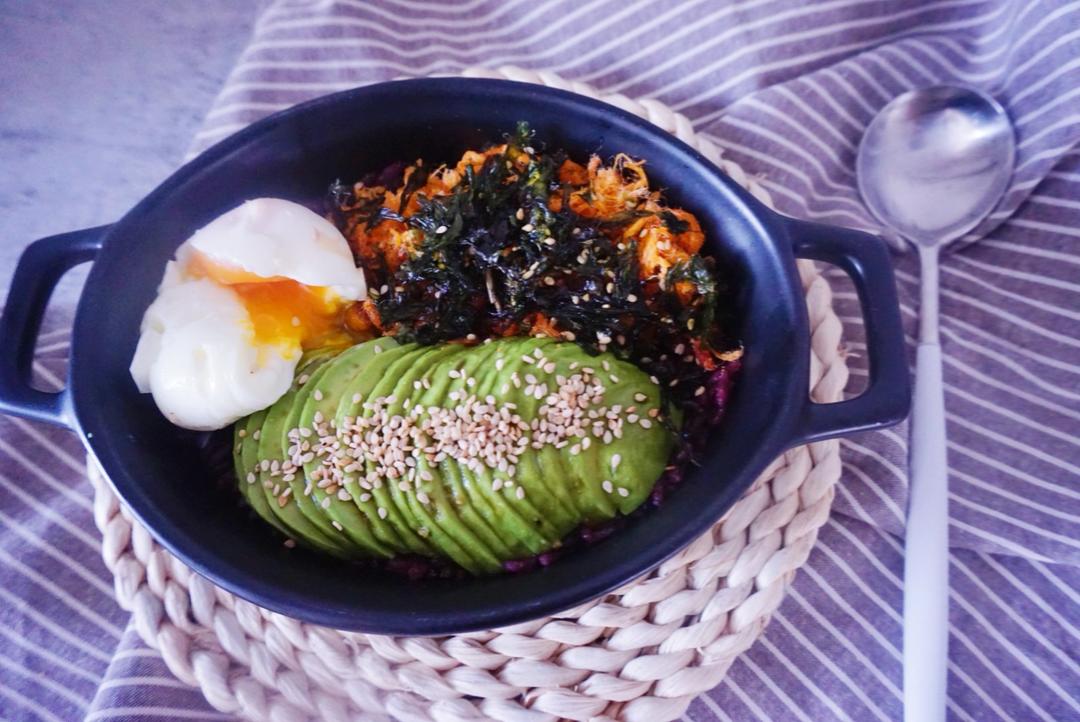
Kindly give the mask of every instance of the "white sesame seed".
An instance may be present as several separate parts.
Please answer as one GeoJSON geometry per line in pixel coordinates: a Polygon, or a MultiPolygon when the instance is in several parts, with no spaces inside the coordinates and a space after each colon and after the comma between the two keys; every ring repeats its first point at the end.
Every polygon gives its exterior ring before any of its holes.
{"type": "Polygon", "coordinates": [[[327,496],[327,497],[323,499],[320,505],[323,509],[328,509],[331,504],[331,497],[327,496]]]}
{"type": "Polygon", "coordinates": [[[245,429],[241,429],[238,431],[238,435],[241,439],[242,438],[246,437],[247,433],[245,429]]]}
{"type": "Polygon", "coordinates": [[[651,428],[652,422],[646,418],[642,418],[639,423],[642,428],[647,429],[651,428]]]}
{"type": "Polygon", "coordinates": [[[704,386],[699,386],[695,391],[695,396],[700,396],[705,393],[705,389],[706,390],[704,386]]]}
{"type": "Polygon", "coordinates": [[[602,487],[605,492],[609,494],[613,493],[614,487],[610,480],[604,480],[602,483],[602,487]]]}
{"type": "Polygon", "coordinates": [[[526,493],[524,488],[519,486],[515,492],[517,499],[522,500],[525,498],[526,493]]]}
{"type": "Polygon", "coordinates": [[[373,352],[377,354],[382,352],[383,348],[382,350],[382,346],[377,344],[373,346],[373,352]]]}
{"type": "Polygon", "coordinates": [[[386,519],[388,515],[388,512],[386,508],[379,506],[377,512],[380,519],[386,519]]]}
{"type": "Polygon", "coordinates": [[[617,491],[618,491],[619,496],[624,497],[624,498],[629,496],[629,490],[623,487],[619,487],[617,491]]]}
{"type": "Polygon", "coordinates": [[[440,225],[435,229],[435,233],[437,234],[441,234],[445,233],[448,229],[446,225],[440,225]]]}
{"type": "Polygon", "coordinates": [[[338,521],[334,520],[333,519],[332,524],[336,530],[340,531],[344,531],[342,526],[338,521]]]}
{"type": "Polygon", "coordinates": [[[521,227],[522,231],[526,233],[532,232],[534,230],[534,226],[531,224],[526,224],[521,227]]]}
{"type": "Polygon", "coordinates": [[[323,400],[323,394],[320,390],[316,389],[313,394],[314,400],[319,401],[323,400]]]}
{"type": "Polygon", "coordinates": [[[249,484],[253,484],[256,480],[256,475],[253,473],[248,473],[246,479],[247,483],[249,484]]]}
{"type": "Polygon", "coordinates": [[[610,462],[613,474],[618,467],[621,461],[621,455],[617,453],[612,455],[610,462]]]}

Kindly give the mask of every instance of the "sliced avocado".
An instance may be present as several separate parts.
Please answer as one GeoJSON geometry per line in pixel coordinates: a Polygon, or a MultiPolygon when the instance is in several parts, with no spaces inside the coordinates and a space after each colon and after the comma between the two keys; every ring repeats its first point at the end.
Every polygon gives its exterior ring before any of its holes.
{"type": "MultiPolygon", "coordinates": [[[[462,469],[463,476],[474,480],[479,491],[487,493],[506,518],[502,527],[534,553],[547,549],[559,541],[576,523],[570,510],[562,508],[558,499],[533,475],[520,473],[520,464],[524,451],[518,455],[518,462],[512,479],[506,474],[485,466],[475,469],[462,469]],[[519,521],[520,527],[510,530],[509,521],[519,521]],[[497,479],[504,480],[498,490],[493,489],[497,479]],[[518,488],[523,489],[523,498],[518,497],[518,488]]],[[[492,398],[499,407],[507,403],[520,404],[521,392],[514,388],[510,380],[515,361],[524,364],[520,357],[532,346],[527,338],[493,342],[487,345],[489,353],[468,358],[462,370],[477,380],[475,388],[470,390],[482,399],[492,398]]],[[[523,415],[522,419],[529,420],[531,416],[523,415]]],[[[514,413],[520,413],[519,407],[514,413]]]]}
{"type": "MultiPolygon", "coordinates": [[[[407,551],[426,556],[437,556],[433,544],[419,533],[420,524],[410,515],[406,517],[396,503],[391,487],[396,481],[377,474],[374,461],[367,460],[364,465],[366,477],[370,477],[372,499],[376,504],[377,518],[381,520],[380,526],[392,528],[400,538],[407,551]]],[[[389,397],[400,374],[431,348],[409,344],[383,352],[381,356],[390,356],[389,363],[382,367],[378,376],[372,385],[368,385],[371,380],[365,379],[359,388],[367,391],[358,391],[363,397],[359,412],[355,415],[371,418],[375,413],[371,403],[378,399],[389,397]]]]}
{"type": "MultiPolygon", "coordinates": [[[[410,523],[415,534],[426,528],[430,542],[446,556],[473,573],[499,570],[500,562],[491,552],[462,522],[456,513],[453,499],[433,466],[425,470],[433,475],[433,481],[421,481],[421,488],[430,501],[426,504],[421,502],[413,484],[403,477],[386,480],[397,511],[410,523]]],[[[410,414],[405,407],[406,398],[411,402],[415,391],[412,384],[444,357],[458,355],[460,349],[448,346],[423,348],[400,360],[389,368],[384,379],[373,391],[373,397],[394,399],[385,406],[388,416],[410,414]]]]}
{"type": "Polygon", "coordinates": [[[260,463],[259,479],[257,483],[263,488],[271,511],[290,531],[290,536],[338,556],[348,556],[348,547],[334,534],[328,534],[310,520],[311,512],[305,514],[300,504],[310,505],[310,500],[301,493],[300,500],[296,498],[295,481],[285,482],[280,474],[273,474],[273,464],[280,465],[285,459],[281,441],[297,390],[309,380],[311,375],[329,359],[325,355],[314,359],[300,371],[289,390],[269,409],[260,432],[257,455],[260,463]],[[286,488],[292,489],[282,505],[280,496],[286,488]],[[269,469],[262,469],[262,465],[267,465],[269,469]]]}
{"type": "Polygon", "coordinates": [[[289,535],[290,531],[282,524],[271,510],[265,493],[259,481],[258,437],[267,413],[265,409],[256,412],[237,422],[234,427],[234,466],[241,494],[257,514],[284,534],[289,535]]]}
{"type": "Polygon", "coordinates": [[[622,437],[614,439],[610,444],[600,443],[594,438],[588,450],[581,453],[583,460],[590,455],[602,479],[610,480],[615,491],[610,496],[622,514],[629,514],[648,498],[656,481],[663,473],[673,448],[675,439],[658,418],[649,417],[650,409],[660,409],[660,388],[650,380],[647,374],[632,364],[617,359],[604,353],[596,370],[603,375],[605,387],[605,405],[610,408],[621,407],[620,414],[623,418],[622,437]],[[608,370],[601,371],[604,360],[608,362],[608,370]],[[611,463],[616,455],[620,456],[618,464],[611,463]],[[641,420],[647,420],[648,428],[641,426],[641,420]],[[629,422],[636,415],[640,421],[629,422]],[[633,413],[626,413],[629,408],[634,408],[633,413]],[[637,401],[643,394],[645,401],[637,401]]]}
{"type": "MultiPolygon", "coordinates": [[[[298,423],[298,428],[315,429],[322,424],[337,428],[336,415],[341,399],[356,375],[366,373],[369,362],[376,356],[372,344],[359,344],[346,350],[326,364],[307,384],[313,389],[304,402],[301,394],[297,394],[295,405],[303,404],[298,423]]],[[[306,485],[303,491],[309,491],[312,499],[334,526],[362,551],[371,556],[391,557],[395,550],[376,539],[371,529],[371,522],[353,502],[347,489],[336,489],[334,494],[328,496],[326,487],[320,486],[324,459],[314,458],[303,466],[306,485]]],[[[383,343],[397,345],[391,339],[383,339],[383,343]]]]}
{"type": "Polygon", "coordinates": [[[590,433],[588,447],[579,441],[562,450],[573,473],[591,491],[599,490],[606,504],[596,508],[601,519],[614,517],[611,507],[626,515],[647,499],[655,482],[663,472],[673,444],[673,436],[656,420],[648,416],[648,410],[658,406],[660,389],[648,379],[648,375],[630,363],[618,360],[609,352],[590,358],[567,344],[556,344],[548,355],[557,366],[556,373],[565,375],[589,368],[594,371],[594,378],[604,386],[603,406],[613,410],[617,407],[623,420],[622,438],[613,438],[609,444],[590,433]],[[626,410],[634,406],[637,417],[648,419],[648,428],[629,422],[626,410]],[[635,401],[635,396],[643,394],[647,399],[642,402],[635,401]],[[578,362],[577,368],[569,372],[569,363],[578,362]],[[603,481],[610,481],[610,493],[604,488],[603,481]],[[614,467],[611,462],[617,453],[620,460],[614,467]],[[570,453],[577,447],[578,454],[570,453]]]}
{"type": "MultiPolygon", "coordinates": [[[[504,550],[501,555],[502,560],[520,557],[545,544],[551,542],[529,525],[528,519],[521,517],[493,486],[495,477],[486,466],[473,471],[454,457],[443,460],[440,466],[444,480],[460,495],[463,507],[475,513],[482,520],[485,532],[496,536],[504,550]]],[[[444,406],[448,408],[463,402],[471,396],[483,397],[477,392],[482,384],[476,375],[476,369],[492,363],[495,352],[493,343],[480,347],[473,347],[449,364],[445,364],[433,373],[441,381],[432,384],[445,394],[444,406]],[[471,386],[467,383],[470,377],[476,382],[471,386]],[[450,399],[449,394],[457,394],[457,399],[450,399]],[[455,376],[449,375],[453,369],[455,376]]]]}
{"type": "MultiPolygon", "coordinates": [[[[430,497],[429,485],[442,484],[453,503],[453,507],[462,521],[477,538],[490,550],[496,561],[512,558],[517,555],[516,547],[507,546],[499,534],[492,526],[495,516],[485,500],[471,497],[463,482],[457,462],[449,458],[438,464],[433,464],[422,458],[422,470],[432,475],[433,479],[421,484],[420,489],[430,497]]],[[[413,407],[422,409],[431,407],[452,408],[456,403],[447,399],[448,387],[456,381],[447,373],[464,357],[467,347],[459,345],[457,355],[446,356],[415,378],[405,381],[413,386],[413,407]]],[[[478,549],[473,555],[482,553],[478,549]]],[[[420,413],[421,418],[428,415],[420,413]]]]}
{"type": "MultiPolygon", "coordinates": [[[[538,450],[530,448],[528,458],[541,470],[549,486],[556,483],[563,484],[574,501],[579,514],[578,522],[594,522],[612,518],[615,513],[615,504],[602,489],[601,481],[575,460],[569,449],[578,441],[571,439],[561,449],[549,444],[538,450]]],[[[542,363],[528,365],[528,370],[517,370],[523,386],[517,393],[521,416],[531,419],[540,418],[539,409],[546,401],[525,394],[528,384],[527,376],[531,374],[539,381],[548,383],[550,391],[557,382],[557,375],[571,376],[580,372],[581,367],[590,365],[592,359],[579,347],[571,343],[559,344],[549,339],[539,339],[531,354],[534,358],[538,349],[545,357],[542,363]],[[556,370],[550,375],[541,369],[549,362],[556,362],[556,370]],[[575,369],[569,369],[571,364],[577,364],[575,369]]]]}
{"type": "MultiPolygon", "coordinates": [[[[673,435],[649,411],[659,407],[660,390],[643,371],[606,353],[592,358],[576,345],[545,338],[498,339],[473,348],[451,343],[428,348],[379,338],[341,351],[337,349],[311,353],[300,362],[293,386],[274,405],[237,423],[234,435],[234,463],[243,495],[257,513],[287,535],[340,557],[385,557],[407,553],[448,558],[474,574],[498,571],[502,561],[550,549],[581,522],[595,522],[631,512],[646,499],[666,464],[674,443],[673,435]],[[385,398],[384,413],[418,422],[428,417],[427,408],[453,408],[470,396],[501,409],[507,404],[527,423],[538,423],[541,408],[567,379],[589,367],[604,388],[603,407],[620,406],[621,436],[606,442],[594,435],[586,417],[586,436],[569,438],[558,446],[525,447],[518,453],[513,476],[481,464],[467,465],[454,453],[436,464],[421,455],[411,456],[404,477],[377,477],[374,464],[346,439],[342,430],[374,415],[371,400],[385,398]],[[322,471],[322,459],[312,458],[287,481],[278,469],[295,442],[288,431],[319,427],[336,430],[331,442],[343,444],[350,470],[334,477],[341,485],[330,494],[311,480],[322,471]],[[528,386],[545,387],[547,392],[525,394],[528,386]]],[[[319,434],[311,433],[302,439],[314,445],[319,434]]]]}
{"type": "MultiPolygon", "coordinates": [[[[278,519],[272,508],[277,502],[263,485],[260,467],[259,446],[263,426],[270,408],[255,412],[235,424],[235,435],[237,442],[234,457],[238,481],[242,495],[257,513],[284,534],[291,536],[292,532],[278,519]]],[[[297,365],[296,376],[301,377],[316,359],[333,357],[334,351],[321,350],[305,355],[297,365]]]]}
{"type": "MultiPolygon", "coordinates": [[[[341,547],[348,556],[358,556],[349,539],[342,530],[338,530],[313,495],[307,493],[308,480],[302,466],[288,483],[292,490],[288,504],[294,504],[315,527],[341,547]]],[[[281,459],[289,458],[288,451],[294,442],[290,438],[290,431],[300,428],[300,419],[304,406],[312,397],[327,370],[332,364],[332,360],[328,360],[307,373],[309,379],[297,389],[292,397],[278,436],[280,447],[279,455],[281,459]]],[[[313,433],[305,440],[314,445],[317,439],[317,434],[313,433]]]]}
{"type": "MultiPolygon", "coordinates": [[[[434,552],[427,542],[413,534],[407,535],[401,533],[388,515],[394,505],[382,478],[367,478],[365,459],[357,459],[357,471],[344,472],[344,485],[352,498],[352,502],[368,520],[374,536],[383,544],[398,553],[413,553],[430,556],[434,552]],[[386,518],[380,516],[379,508],[385,509],[386,518]]],[[[388,368],[399,359],[410,354],[418,348],[415,344],[399,345],[391,341],[392,345],[385,339],[377,339],[365,343],[370,346],[373,354],[361,373],[356,374],[350,381],[341,397],[335,417],[338,428],[344,428],[350,420],[362,416],[370,416],[366,407],[373,397],[372,391],[384,377],[388,368]]]]}

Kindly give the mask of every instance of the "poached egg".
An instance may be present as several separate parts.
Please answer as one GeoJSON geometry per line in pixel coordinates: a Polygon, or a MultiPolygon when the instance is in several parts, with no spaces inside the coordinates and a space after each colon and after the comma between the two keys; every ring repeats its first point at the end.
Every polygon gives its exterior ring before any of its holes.
{"type": "Polygon", "coordinates": [[[156,299],[146,311],[130,371],[141,393],[151,393],[157,406],[172,423],[193,430],[218,429],[272,404],[288,390],[303,350],[352,342],[341,321],[346,307],[367,295],[363,270],[356,267],[347,241],[333,224],[303,206],[283,199],[263,198],[251,200],[213,220],[182,245],[168,265],[156,299]]]}

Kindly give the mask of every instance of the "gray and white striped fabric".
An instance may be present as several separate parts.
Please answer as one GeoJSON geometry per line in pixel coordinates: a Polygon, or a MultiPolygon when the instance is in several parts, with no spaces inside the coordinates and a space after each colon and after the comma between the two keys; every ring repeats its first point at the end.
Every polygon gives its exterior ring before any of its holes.
{"type": "MultiPolygon", "coordinates": [[[[413,0],[280,1],[270,5],[196,141],[196,151],[272,111],[327,92],[400,76],[455,72],[466,66],[511,64],[550,71],[628,95],[656,98],[681,111],[745,168],[759,174],[783,211],[813,220],[877,230],[854,189],[853,162],[857,141],[875,110],[906,89],[944,82],[968,82],[990,90],[1006,105],[1018,129],[1020,152],[1014,180],[996,212],[944,260],[942,302],[949,439],[952,567],[949,717],[958,720],[1080,720],[1080,215],[1080,3],[1054,0],[860,0],[711,2],[474,0],[459,3],[413,0]]],[[[0,718],[16,720],[222,719],[197,694],[174,681],[158,657],[142,645],[111,598],[109,575],[100,561],[80,446],[72,436],[20,420],[0,418],[0,718]]],[[[906,427],[845,440],[845,469],[833,516],[765,636],[735,664],[722,685],[689,708],[688,720],[895,720],[901,711],[901,576],[906,488],[906,427]]],[[[910,335],[916,327],[917,267],[910,254],[896,254],[903,311],[910,335]]],[[[68,340],[60,327],[43,339],[39,372],[59,384],[68,340]]],[[[839,299],[859,375],[860,327],[854,296],[842,290],[839,299]]]]}

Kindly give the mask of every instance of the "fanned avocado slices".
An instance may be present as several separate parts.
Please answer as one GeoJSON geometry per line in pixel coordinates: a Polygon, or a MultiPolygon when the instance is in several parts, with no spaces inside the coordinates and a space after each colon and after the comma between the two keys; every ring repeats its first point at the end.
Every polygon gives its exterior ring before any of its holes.
{"type": "Polygon", "coordinates": [[[499,339],[478,345],[418,346],[381,338],[338,351],[312,352],[301,361],[293,387],[272,406],[236,423],[233,459],[243,496],[258,514],[295,540],[341,557],[382,558],[411,554],[447,560],[474,574],[494,573],[507,561],[550,550],[576,527],[628,514],[644,502],[665,467],[675,441],[660,417],[660,390],[641,369],[607,354],[592,357],[575,344],[544,338],[499,339]]]}

